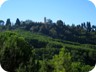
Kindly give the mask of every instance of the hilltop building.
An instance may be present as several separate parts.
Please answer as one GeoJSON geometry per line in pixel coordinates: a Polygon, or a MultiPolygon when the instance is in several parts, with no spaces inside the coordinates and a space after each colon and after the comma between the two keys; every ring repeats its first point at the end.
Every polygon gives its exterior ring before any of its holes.
{"type": "Polygon", "coordinates": [[[46,17],[44,17],[44,22],[46,25],[46,17]]]}
{"type": "Polygon", "coordinates": [[[46,19],[48,18],[44,17],[44,24],[52,24],[52,20],[50,19],[46,19]]]}

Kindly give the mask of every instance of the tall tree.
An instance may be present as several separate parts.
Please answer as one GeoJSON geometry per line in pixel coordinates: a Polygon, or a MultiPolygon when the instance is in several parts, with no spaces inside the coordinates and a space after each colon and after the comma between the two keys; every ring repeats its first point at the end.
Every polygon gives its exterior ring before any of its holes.
{"type": "Polygon", "coordinates": [[[61,20],[57,20],[57,25],[59,26],[63,26],[63,21],[61,20]]]}
{"type": "Polygon", "coordinates": [[[16,27],[20,26],[20,21],[18,17],[16,20],[15,26],[18,26],[16,27]]]}
{"type": "Polygon", "coordinates": [[[89,22],[87,22],[87,31],[90,32],[91,30],[91,23],[89,22]]]}
{"type": "Polygon", "coordinates": [[[11,23],[10,19],[7,19],[6,24],[6,28],[9,29],[11,28],[11,23]]]}

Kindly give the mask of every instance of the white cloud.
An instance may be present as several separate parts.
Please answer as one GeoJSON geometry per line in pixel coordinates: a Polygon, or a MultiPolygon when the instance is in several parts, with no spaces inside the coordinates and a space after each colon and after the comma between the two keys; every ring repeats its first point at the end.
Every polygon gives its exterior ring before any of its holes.
{"type": "Polygon", "coordinates": [[[8,0],[0,0],[0,8],[4,3],[8,0]]]}

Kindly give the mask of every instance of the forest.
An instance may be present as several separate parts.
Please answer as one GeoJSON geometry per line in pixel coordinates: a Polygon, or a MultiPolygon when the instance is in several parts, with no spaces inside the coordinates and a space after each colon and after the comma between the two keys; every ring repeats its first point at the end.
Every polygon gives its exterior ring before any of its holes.
{"type": "Polygon", "coordinates": [[[53,22],[51,21],[53,20],[49,19],[45,22],[35,22],[31,20],[20,21],[20,20],[21,19],[17,18],[15,23],[12,23],[10,19],[11,18],[8,18],[5,23],[3,20],[0,20],[0,61],[1,65],[6,71],[11,72],[89,72],[90,70],[94,68],[96,61],[96,26],[91,24],[91,22],[84,22],[80,24],[67,24],[61,20],[57,20],[57,22],[53,22]]]}

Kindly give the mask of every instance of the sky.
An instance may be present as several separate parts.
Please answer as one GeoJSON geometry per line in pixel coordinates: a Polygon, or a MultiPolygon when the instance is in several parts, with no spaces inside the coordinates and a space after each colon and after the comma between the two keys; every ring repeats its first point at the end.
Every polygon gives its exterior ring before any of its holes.
{"type": "Polygon", "coordinates": [[[6,21],[6,19],[10,18],[13,23],[15,22],[18,17],[19,19],[25,21],[23,20],[28,20],[28,19],[33,21],[42,22],[44,21],[44,17],[48,18],[49,19],[53,20],[53,22],[56,22],[57,20],[61,20],[67,24],[75,24],[77,25],[83,23],[81,22],[85,22],[90,21],[92,25],[96,25],[96,9],[95,7],[90,1],[86,0],[9,0],[3,4],[0,9],[0,19],[6,21]]]}

